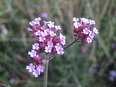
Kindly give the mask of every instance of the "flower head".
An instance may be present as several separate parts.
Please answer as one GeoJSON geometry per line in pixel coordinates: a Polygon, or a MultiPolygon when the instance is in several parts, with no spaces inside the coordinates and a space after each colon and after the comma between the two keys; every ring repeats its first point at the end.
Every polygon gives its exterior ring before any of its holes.
{"type": "MultiPolygon", "coordinates": [[[[56,45],[57,44],[59,44],[61,47],[53,52],[55,52],[55,53],[59,54],[63,54],[63,50],[62,45],[65,45],[66,41],[64,40],[66,40],[65,36],[64,36],[60,33],[59,37],[58,35],[57,37],[57,31],[62,29],[61,28],[59,25],[55,25],[55,23],[51,21],[47,21],[49,22],[45,21],[43,23],[45,24],[41,27],[39,26],[41,26],[40,22],[41,18],[39,17],[35,19],[33,20],[35,21],[31,21],[29,24],[34,28],[34,30],[28,27],[28,30],[31,31],[32,31],[32,35],[35,35],[32,37],[36,38],[37,43],[36,41],[36,43],[32,45],[33,50],[28,52],[28,55],[29,53],[30,57],[33,57],[37,55],[37,51],[40,53],[44,52],[48,53],[52,53],[52,51],[56,45]]],[[[78,19],[75,20],[78,21],[78,19]]]]}
{"type": "Polygon", "coordinates": [[[32,63],[30,64],[28,65],[30,66],[26,66],[26,69],[30,71],[28,72],[32,72],[34,76],[34,77],[38,77],[42,71],[43,73],[45,68],[44,67],[44,66],[39,65],[35,65],[35,67],[32,63]]]}
{"type": "Polygon", "coordinates": [[[97,30],[94,26],[93,31],[89,29],[91,28],[89,27],[92,27],[92,25],[95,25],[95,21],[91,19],[84,18],[80,18],[80,20],[79,22],[79,18],[74,17],[73,19],[74,23],[74,35],[75,37],[80,39],[82,42],[82,43],[86,44],[87,43],[91,43],[92,42],[95,35],[95,34],[99,34],[98,29],[97,30]]]}
{"type": "Polygon", "coordinates": [[[36,18],[32,21],[28,23],[30,24],[32,28],[28,27],[28,29],[26,30],[31,31],[32,35],[32,37],[36,39],[36,44],[35,42],[32,46],[32,50],[30,51],[28,51],[28,55],[33,58],[34,62],[35,62],[35,66],[34,67],[31,63],[31,65],[26,67],[27,70],[28,68],[29,72],[32,72],[35,77],[37,77],[41,74],[40,73],[44,71],[44,67],[42,66],[43,62],[42,63],[43,58],[40,57],[40,54],[44,53],[47,54],[59,54],[63,55],[64,51],[62,45],[66,44],[65,43],[65,38],[66,40],[65,36],[63,36],[60,32],[60,36],[57,31],[62,29],[61,28],[59,25],[55,25],[55,22],[50,21],[46,22],[48,21],[43,21],[43,24],[42,21],[40,23],[41,18],[39,17],[37,18],[36,18]]]}

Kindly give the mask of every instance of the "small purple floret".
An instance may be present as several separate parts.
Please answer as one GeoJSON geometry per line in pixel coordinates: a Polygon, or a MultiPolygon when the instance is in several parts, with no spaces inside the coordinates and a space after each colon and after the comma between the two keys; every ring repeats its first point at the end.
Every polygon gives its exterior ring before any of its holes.
{"type": "Polygon", "coordinates": [[[54,27],[54,22],[50,21],[49,20],[48,25],[51,29],[52,28],[54,27]]]}
{"type": "Polygon", "coordinates": [[[61,42],[62,43],[60,44],[65,45],[65,36],[63,36],[60,32],[60,37],[59,35],[61,42]]]}
{"type": "Polygon", "coordinates": [[[32,45],[32,47],[34,50],[38,50],[39,49],[39,45],[40,44],[36,43],[32,45]]]}
{"type": "Polygon", "coordinates": [[[26,66],[26,69],[30,71],[28,72],[30,72],[34,71],[35,67],[32,63],[30,64],[28,65],[30,66],[26,66]]]}
{"type": "Polygon", "coordinates": [[[52,49],[53,48],[47,46],[46,45],[45,50],[46,53],[50,53],[52,49]]]}
{"type": "Polygon", "coordinates": [[[37,57],[37,52],[34,50],[30,50],[32,51],[28,51],[28,55],[31,57],[37,57]]]}
{"type": "Polygon", "coordinates": [[[48,17],[48,13],[44,12],[41,14],[41,17],[46,18],[48,17]]]}

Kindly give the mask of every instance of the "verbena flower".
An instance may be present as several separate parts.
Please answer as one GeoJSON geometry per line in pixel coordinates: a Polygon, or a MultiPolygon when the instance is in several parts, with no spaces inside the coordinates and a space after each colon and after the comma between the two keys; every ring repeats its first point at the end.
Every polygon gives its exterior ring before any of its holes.
{"type": "Polygon", "coordinates": [[[92,73],[93,71],[93,67],[89,67],[88,70],[89,73],[92,73]]]}
{"type": "Polygon", "coordinates": [[[64,36],[60,33],[59,39],[60,38],[62,46],[63,45],[65,45],[65,36],[64,36]]]}
{"type": "Polygon", "coordinates": [[[36,43],[32,45],[32,48],[36,50],[40,49],[39,48],[39,45],[40,44],[36,43]]]}
{"type": "Polygon", "coordinates": [[[31,32],[32,37],[36,39],[35,41],[36,41],[32,46],[32,50],[30,51],[28,51],[28,55],[33,58],[35,64],[33,65],[32,63],[28,66],[25,68],[29,70],[29,72],[33,72],[33,74],[35,77],[39,77],[37,76],[41,74],[40,73],[44,71],[44,66],[42,66],[43,62],[42,64],[43,57],[42,59],[40,56],[41,53],[52,54],[61,54],[61,56],[64,52],[64,50],[62,46],[63,44],[64,46],[66,42],[65,39],[66,39],[65,36],[64,36],[60,33],[59,35],[57,31],[62,29],[61,28],[61,27],[57,25],[55,25],[55,22],[50,21],[46,22],[48,21],[43,21],[43,24],[40,17],[37,18],[32,21],[28,23],[30,24],[28,25],[31,25],[31,27],[28,27],[27,30],[31,32]]]}
{"type": "Polygon", "coordinates": [[[86,44],[87,43],[91,43],[93,41],[95,34],[99,34],[98,29],[94,27],[93,26],[93,30],[89,29],[92,28],[92,24],[94,26],[95,25],[95,21],[90,19],[84,18],[78,18],[74,17],[73,20],[74,22],[73,26],[74,24],[74,36],[79,38],[80,39],[82,43],[86,44]]]}
{"type": "Polygon", "coordinates": [[[112,70],[110,71],[109,72],[109,76],[110,74],[109,79],[111,81],[116,81],[116,70],[112,70]]]}
{"type": "Polygon", "coordinates": [[[49,21],[44,21],[42,22],[40,17],[36,18],[33,21],[29,22],[29,25],[32,27],[28,27],[27,30],[31,32],[31,36],[36,39],[34,40],[36,41],[32,46],[32,50],[30,51],[28,51],[28,55],[33,58],[34,62],[34,66],[32,63],[28,66],[25,68],[31,72],[32,72],[35,77],[38,77],[42,71],[43,73],[44,71],[44,66],[42,66],[43,62],[42,60],[45,59],[40,57],[40,56],[43,52],[45,55],[49,55],[48,54],[53,56],[54,55],[58,54],[59,55],[63,55],[64,53],[64,49],[65,49],[71,46],[72,44],[73,43],[78,40],[78,41],[82,40],[80,41],[85,44],[87,43],[91,43],[93,41],[95,34],[99,34],[98,30],[94,27],[93,28],[93,30],[90,30],[90,27],[92,27],[92,25],[95,25],[95,21],[90,19],[84,18],[78,18],[74,17],[73,19],[74,23],[74,31],[75,41],[70,44],[66,47],[63,48],[62,45],[65,45],[66,41],[66,37],[62,35],[63,34],[57,32],[57,31],[62,29],[61,28],[59,25],[55,25],[55,22],[49,21]]]}
{"type": "Polygon", "coordinates": [[[52,47],[50,47],[46,46],[45,48],[45,52],[48,53],[50,53],[52,51],[52,47]]]}
{"type": "Polygon", "coordinates": [[[31,63],[31,64],[28,65],[30,66],[26,66],[26,69],[30,71],[28,72],[33,72],[35,70],[35,66],[31,63]]]}
{"type": "Polygon", "coordinates": [[[116,43],[112,43],[111,46],[112,48],[116,48],[116,43]]]}
{"type": "Polygon", "coordinates": [[[48,13],[47,12],[43,12],[42,14],[41,12],[41,17],[46,18],[48,17],[48,13]]]}
{"type": "Polygon", "coordinates": [[[61,56],[64,52],[62,47],[58,42],[56,46],[55,44],[55,46],[57,53],[57,54],[61,54],[61,56]]]}
{"type": "Polygon", "coordinates": [[[31,57],[37,57],[37,52],[34,50],[30,50],[32,51],[28,51],[28,55],[31,57]]]}
{"type": "Polygon", "coordinates": [[[59,26],[55,26],[55,32],[57,32],[57,30],[61,30],[61,27],[59,26]]]}
{"type": "Polygon", "coordinates": [[[6,25],[5,24],[1,24],[0,27],[0,29],[4,30],[5,28],[6,30],[6,25]]]}
{"type": "Polygon", "coordinates": [[[90,3],[86,3],[85,7],[86,6],[88,9],[90,7],[90,3]]]}
{"type": "Polygon", "coordinates": [[[52,41],[48,41],[47,43],[48,47],[53,47],[53,45],[52,41]]]}
{"type": "Polygon", "coordinates": [[[33,71],[33,75],[36,77],[38,77],[42,71],[43,73],[44,71],[44,67],[40,65],[36,67],[33,71]]]}
{"type": "Polygon", "coordinates": [[[7,29],[5,24],[1,24],[0,27],[0,32],[1,30],[0,35],[0,39],[5,40],[8,36],[9,32],[8,34],[8,29],[7,29]]]}

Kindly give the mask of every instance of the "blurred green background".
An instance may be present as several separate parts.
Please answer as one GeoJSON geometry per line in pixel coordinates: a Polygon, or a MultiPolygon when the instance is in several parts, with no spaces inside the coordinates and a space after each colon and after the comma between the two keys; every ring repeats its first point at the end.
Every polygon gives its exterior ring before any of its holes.
{"type": "Polygon", "coordinates": [[[29,32],[27,32],[27,27],[29,26],[28,22],[39,16],[45,19],[49,20],[54,21],[63,28],[61,32],[65,35],[66,35],[67,44],[71,42],[74,37],[73,36],[73,24],[72,19],[74,16],[77,17],[82,17],[91,18],[95,20],[96,22],[96,26],[99,30],[100,34],[96,36],[94,41],[92,43],[84,45],[80,43],[74,45],[66,50],[63,56],[56,56],[49,64],[48,83],[48,87],[116,87],[116,77],[113,77],[113,81],[112,79],[110,79],[111,75],[109,72],[113,70],[116,71],[116,0],[0,0],[0,83],[2,83],[8,85],[8,87],[43,87],[43,72],[38,78],[34,78],[25,68],[30,62],[32,62],[31,58],[29,57],[27,53],[31,48],[33,41],[31,37],[29,32]]]}

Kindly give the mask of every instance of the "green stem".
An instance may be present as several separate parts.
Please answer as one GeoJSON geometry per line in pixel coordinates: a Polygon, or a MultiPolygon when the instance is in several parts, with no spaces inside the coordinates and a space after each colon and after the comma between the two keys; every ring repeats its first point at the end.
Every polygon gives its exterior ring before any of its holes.
{"type": "Polygon", "coordinates": [[[45,65],[44,78],[44,87],[47,87],[47,83],[48,75],[48,63],[49,61],[47,55],[46,56],[46,60],[45,65]]]}

